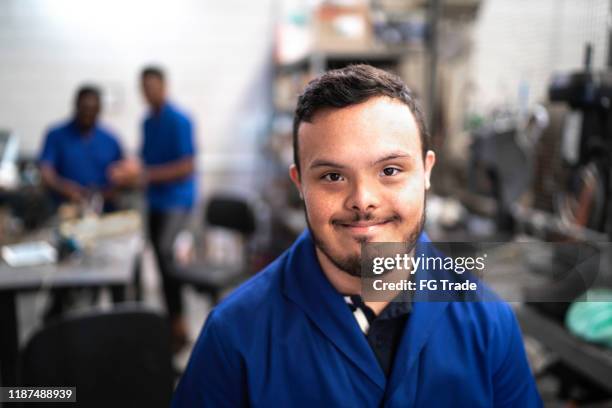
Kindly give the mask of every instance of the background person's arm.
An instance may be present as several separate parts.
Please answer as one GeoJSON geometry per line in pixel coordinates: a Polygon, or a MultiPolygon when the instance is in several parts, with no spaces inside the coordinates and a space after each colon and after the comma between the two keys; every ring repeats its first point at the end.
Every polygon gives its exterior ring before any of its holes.
{"type": "Polygon", "coordinates": [[[81,201],[87,196],[87,190],[78,184],[72,181],[59,176],[53,167],[49,164],[43,162],[40,166],[42,179],[45,186],[66,198],[72,201],[81,201]]]}
{"type": "Polygon", "coordinates": [[[109,172],[109,176],[113,183],[120,185],[145,186],[148,184],[157,184],[183,180],[193,174],[195,170],[195,159],[196,151],[192,126],[189,120],[185,119],[176,122],[174,134],[176,141],[173,152],[177,159],[165,163],[153,165],[146,165],[141,161],[135,158],[124,160],[111,168],[109,172]]]}
{"type": "Polygon", "coordinates": [[[143,187],[149,184],[167,183],[184,179],[188,177],[194,172],[195,166],[195,160],[193,156],[189,156],[181,159],[160,165],[146,166],[137,159],[127,159],[117,163],[110,167],[109,172],[109,178],[114,185],[121,186],[138,186],[143,187]]]}
{"type": "Polygon", "coordinates": [[[166,163],[145,167],[144,182],[148,184],[166,183],[167,182],[178,181],[188,177],[194,172],[195,166],[195,149],[193,128],[189,118],[181,118],[176,120],[173,133],[174,139],[174,154],[177,159],[166,163]]]}
{"type": "Polygon", "coordinates": [[[144,183],[149,184],[163,183],[181,180],[190,176],[195,171],[194,156],[189,156],[181,159],[160,165],[146,167],[144,174],[144,183]]]}
{"type": "Polygon", "coordinates": [[[57,174],[56,169],[61,158],[59,153],[60,135],[57,131],[49,131],[45,137],[43,146],[40,155],[38,159],[41,176],[43,182],[46,187],[66,198],[72,201],[80,201],[85,198],[87,193],[86,189],[81,186],[77,183],[62,177],[57,174]]]}
{"type": "Polygon", "coordinates": [[[106,202],[115,202],[119,196],[122,189],[127,186],[118,185],[113,182],[111,175],[112,169],[116,166],[121,164],[125,159],[122,146],[118,138],[113,134],[111,138],[113,144],[114,152],[113,156],[111,160],[108,164],[106,170],[106,176],[108,183],[105,187],[101,189],[100,193],[105,201],[106,202]]]}

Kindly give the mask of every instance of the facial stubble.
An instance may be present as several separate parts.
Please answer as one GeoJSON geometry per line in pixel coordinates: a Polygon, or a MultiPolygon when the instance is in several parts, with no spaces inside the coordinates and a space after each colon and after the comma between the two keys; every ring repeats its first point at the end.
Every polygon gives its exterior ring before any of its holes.
{"type": "MultiPolygon", "coordinates": [[[[306,206],[304,206],[305,216],[307,224],[313,238],[315,245],[336,267],[352,276],[358,277],[362,277],[361,264],[361,255],[350,255],[343,257],[334,255],[320,238],[312,227],[310,221],[306,206]]],[[[420,221],[412,231],[406,236],[402,242],[406,243],[406,253],[411,252],[415,245],[424,228],[426,217],[426,200],[424,197],[423,208],[420,221]]],[[[360,244],[364,244],[368,241],[365,237],[360,237],[355,240],[360,244]]],[[[370,219],[366,213],[366,217],[356,217],[355,221],[362,220],[366,221],[370,219]]],[[[398,222],[402,221],[401,217],[397,216],[398,222]]]]}

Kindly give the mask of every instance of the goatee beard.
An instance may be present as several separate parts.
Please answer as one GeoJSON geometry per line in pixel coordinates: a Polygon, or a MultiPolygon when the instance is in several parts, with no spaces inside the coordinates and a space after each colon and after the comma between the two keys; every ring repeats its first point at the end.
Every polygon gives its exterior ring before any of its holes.
{"type": "MultiPolygon", "coordinates": [[[[311,226],[306,208],[305,209],[305,213],[306,221],[316,247],[339,269],[354,277],[362,277],[361,264],[361,255],[351,255],[344,257],[334,256],[329,249],[317,235],[311,226]]],[[[425,206],[424,204],[422,215],[418,225],[402,242],[407,243],[407,254],[415,247],[416,243],[424,228],[426,219],[425,212],[425,206]]],[[[361,244],[365,244],[368,240],[364,237],[356,240],[361,244]]]]}

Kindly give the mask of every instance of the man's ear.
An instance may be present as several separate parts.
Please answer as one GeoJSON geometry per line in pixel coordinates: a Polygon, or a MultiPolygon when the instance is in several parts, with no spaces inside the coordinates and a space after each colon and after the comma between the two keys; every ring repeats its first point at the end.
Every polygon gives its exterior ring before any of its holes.
{"type": "Polygon", "coordinates": [[[436,157],[434,152],[430,150],[428,150],[425,157],[424,164],[425,189],[428,190],[431,186],[431,184],[430,179],[432,170],[435,164],[436,157]]]}
{"type": "Polygon", "coordinates": [[[303,200],[303,195],[300,177],[299,171],[296,165],[292,164],[289,168],[289,175],[293,183],[297,189],[299,193],[301,199],[303,200]]]}

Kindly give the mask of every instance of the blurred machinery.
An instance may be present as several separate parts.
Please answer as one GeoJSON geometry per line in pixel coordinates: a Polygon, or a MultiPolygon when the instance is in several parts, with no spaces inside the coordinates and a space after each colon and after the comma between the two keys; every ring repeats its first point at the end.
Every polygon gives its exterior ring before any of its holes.
{"type": "MultiPolygon", "coordinates": [[[[549,239],[575,243],[571,248],[577,248],[583,244],[594,244],[598,241],[609,241],[612,233],[612,174],[612,74],[610,70],[595,73],[592,69],[592,46],[586,45],[583,70],[554,76],[549,89],[549,98],[552,104],[560,104],[567,108],[560,130],[557,134],[558,142],[554,146],[559,159],[556,163],[560,172],[557,192],[552,194],[553,213],[560,228],[552,229],[545,225],[550,231],[543,236],[549,239]],[[572,228],[582,233],[572,234],[572,228]]],[[[542,316],[531,315],[534,319],[522,319],[526,332],[547,344],[577,341],[563,330],[553,339],[532,324],[536,319],[543,319],[544,324],[564,323],[571,299],[577,299],[586,289],[583,280],[601,278],[602,268],[598,263],[610,261],[608,253],[602,252],[595,265],[586,272],[586,276],[579,276],[572,267],[575,263],[573,250],[567,251],[558,250],[552,260],[552,270],[560,269],[574,275],[572,279],[565,279],[564,285],[554,279],[546,286],[526,289],[526,299],[542,316]],[[545,301],[564,293],[563,302],[545,301]],[[547,316],[551,323],[545,322],[547,316]]],[[[563,356],[544,371],[556,377],[561,383],[559,397],[576,403],[606,400],[612,396],[612,389],[607,381],[603,382],[598,381],[599,375],[593,376],[594,371],[612,373],[611,356],[602,349],[586,344],[574,350],[571,356],[563,356]],[[600,355],[596,363],[586,361],[594,354],[600,355]]],[[[527,221],[528,217],[518,217],[520,221],[527,221]]],[[[562,329],[554,325],[553,330],[562,329]]],[[[600,283],[606,283],[605,277],[600,283]]]]}
{"type": "Polygon", "coordinates": [[[561,150],[563,161],[568,171],[568,175],[564,191],[558,198],[558,210],[561,217],[568,222],[601,232],[611,233],[612,201],[610,197],[612,154],[612,71],[594,72],[591,67],[592,46],[586,46],[584,70],[566,75],[555,76],[549,90],[549,97],[552,102],[562,102],[568,105],[571,110],[565,121],[561,150]]]}

